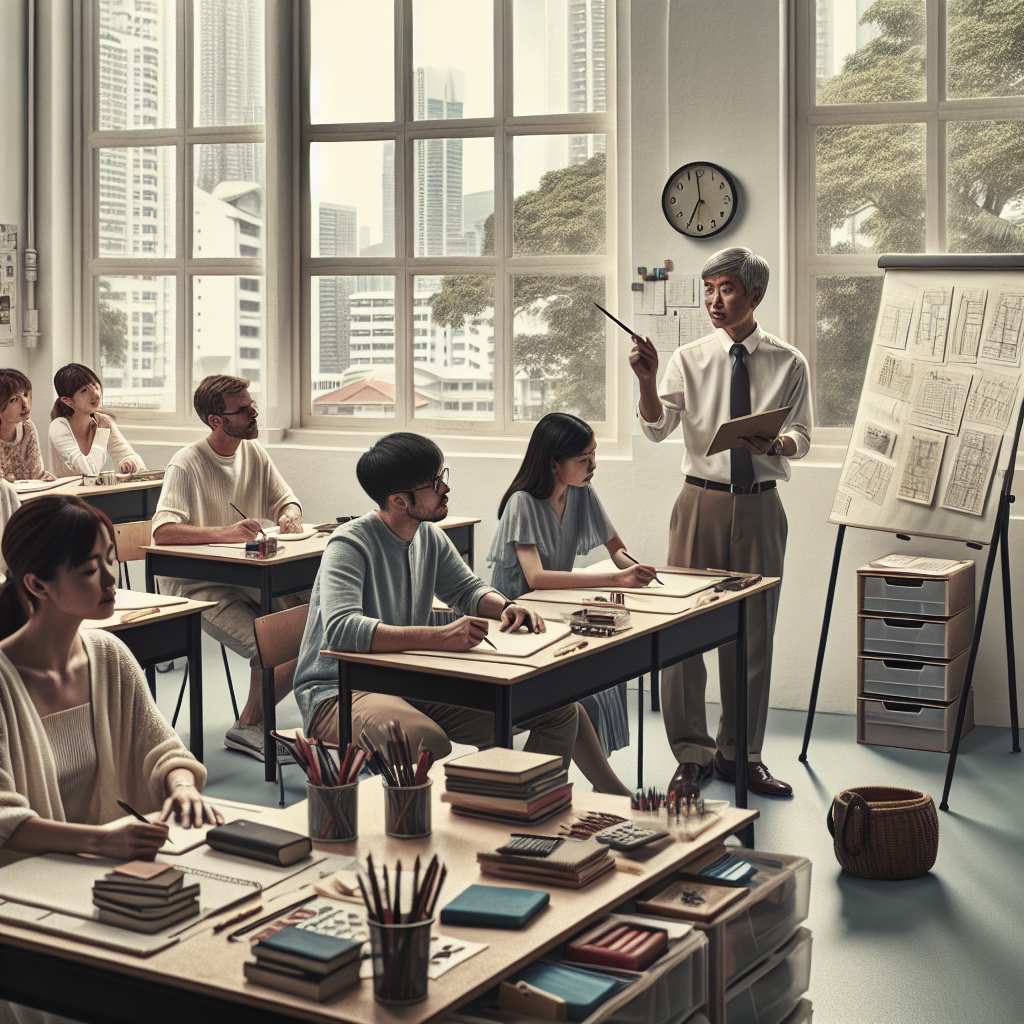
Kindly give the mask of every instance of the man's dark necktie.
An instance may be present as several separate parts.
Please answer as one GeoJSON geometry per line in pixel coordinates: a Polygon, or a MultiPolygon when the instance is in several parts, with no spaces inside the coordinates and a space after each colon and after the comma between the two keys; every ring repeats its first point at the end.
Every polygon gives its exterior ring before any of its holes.
{"type": "MultiPolygon", "coordinates": [[[[745,360],[747,353],[743,344],[734,344],[729,352],[733,359],[732,366],[730,397],[730,419],[751,414],[751,405],[749,375],[745,360]]],[[[754,475],[751,452],[745,448],[734,448],[729,450],[731,455],[731,484],[749,491],[754,482],[754,475]]]]}

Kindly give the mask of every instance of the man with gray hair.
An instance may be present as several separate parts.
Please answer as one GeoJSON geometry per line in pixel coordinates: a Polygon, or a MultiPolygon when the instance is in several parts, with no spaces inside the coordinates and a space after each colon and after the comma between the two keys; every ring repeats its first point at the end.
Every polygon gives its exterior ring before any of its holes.
{"type": "MultiPolygon", "coordinates": [[[[643,431],[652,441],[661,442],[681,425],[685,447],[681,466],[685,482],[673,510],[670,527],[669,564],[699,568],[715,567],[781,577],[787,536],[787,521],[776,483],[790,479],[789,460],[808,454],[812,417],[807,360],[798,350],[762,330],[753,317],[769,282],[767,261],[741,246],[716,251],[702,269],[705,303],[715,331],[675,350],[658,385],[658,354],[650,340],[637,337],[629,361],[639,381],[639,414],[643,431]],[[787,406],[792,407],[779,438],[743,438],[743,447],[709,456],[705,455],[721,423],[737,417],[787,406]]],[[[702,655],[662,672],[661,695],[666,732],[679,765],[671,784],[698,783],[714,774],[735,781],[735,653],[732,645],[718,649],[722,710],[716,740],[708,734],[704,705],[707,674],[702,655]]],[[[773,636],[780,590],[776,588],[748,599],[748,787],[759,794],[791,796],[791,786],[773,777],[760,758],[768,707],[773,636]]]]}

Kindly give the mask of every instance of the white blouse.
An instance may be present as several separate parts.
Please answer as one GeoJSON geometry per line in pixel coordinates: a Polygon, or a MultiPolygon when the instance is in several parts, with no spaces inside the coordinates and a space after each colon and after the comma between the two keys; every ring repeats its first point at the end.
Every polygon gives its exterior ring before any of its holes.
{"type": "Polygon", "coordinates": [[[49,428],[50,458],[51,470],[58,478],[85,474],[93,477],[102,470],[107,462],[108,451],[113,463],[113,470],[119,470],[122,463],[131,462],[133,473],[147,469],[144,462],[131,447],[110,418],[98,413],[97,418],[98,425],[91,450],[87,455],[82,452],[74,435],[69,420],[63,416],[51,420],[49,428]]]}

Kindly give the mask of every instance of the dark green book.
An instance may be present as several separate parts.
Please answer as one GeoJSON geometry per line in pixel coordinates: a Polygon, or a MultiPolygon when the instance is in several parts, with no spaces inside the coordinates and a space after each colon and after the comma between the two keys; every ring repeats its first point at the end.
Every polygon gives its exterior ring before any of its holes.
{"type": "Polygon", "coordinates": [[[593,971],[586,971],[560,965],[541,962],[535,962],[522,969],[509,980],[514,982],[523,981],[543,991],[564,999],[567,1005],[567,1020],[580,1022],[586,1019],[601,1005],[624,987],[626,981],[593,971]]]}
{"type": "Polygon", "coordinates": [[[516,930],[521,928],[549,903],[550,895],[546,892],[521,888],[501,887],[472,884],[442,909],[440,919],[443,924],[516,930]]]}
{"type": "Polygon", "coordinates": [[[273,961],[275,965],[284,965],[301,969],[316,974],[327,974],[336,970],[350,960],[358,958],[362,942],[323,934],[290,926],[259,941],[252,949],[259,962],[273,961]]]}

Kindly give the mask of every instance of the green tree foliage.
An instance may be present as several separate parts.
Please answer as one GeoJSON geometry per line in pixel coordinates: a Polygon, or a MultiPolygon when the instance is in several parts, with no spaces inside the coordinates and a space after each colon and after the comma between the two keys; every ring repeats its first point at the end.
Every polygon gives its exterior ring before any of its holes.
{"type": "Polygon", "coordinates": [[[101,290],[99,305],[99,327],[101,366],[105,368],[125,366],[128,349],[128,325],[127,314],[105,301],[104,294],[101,290]]]}
{"type": "MultiPolygon", "coordinates": [[[[605,328],[594,301],[604,303],[603,277],[521,275],[514,278],[513,317],[528,317],[544,327],[542,333],[517,333],[513,340],[514,371],[548,384],[545,404],[529,414],[539,416],[553,410],[572,411],[588,419],[605,419],[605,328]]],[[[544,174],[536,188],[515,198],[513,215],[515,255],[575,255],[605,252],[606,159],[602,153],[578,164],[544,174]]],[[[494,306],[493,282],[488,278],[465,275],[444,276],[441,289],[432,299],[433,322],[458,330],[467,317],[478,317],[494,306]]],[[[482,251],[485,256],[494,254],[493,215],[485,221],[482,251]]]]}

